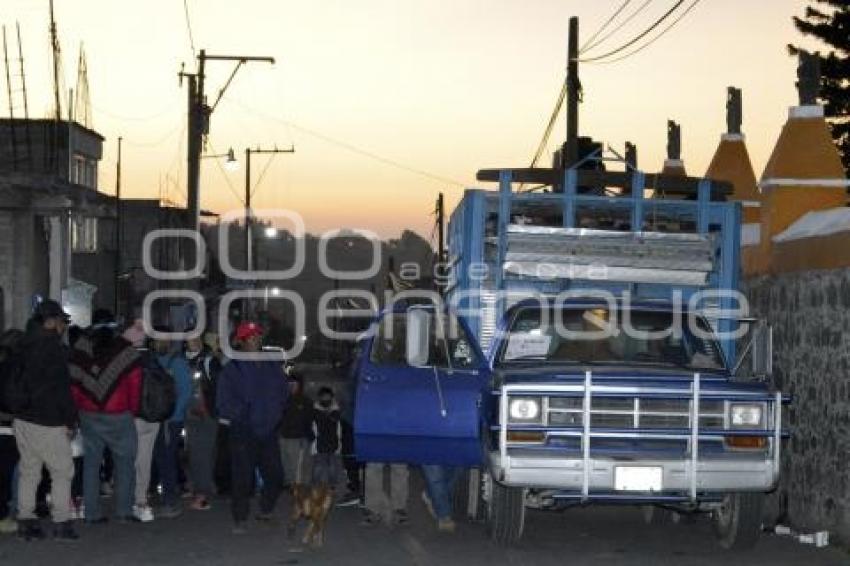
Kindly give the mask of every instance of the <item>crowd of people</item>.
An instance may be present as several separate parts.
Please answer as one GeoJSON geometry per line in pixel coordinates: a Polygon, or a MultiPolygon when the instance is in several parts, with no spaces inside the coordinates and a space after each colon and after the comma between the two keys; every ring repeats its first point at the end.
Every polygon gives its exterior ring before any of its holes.
{"type": "MultiPolygon", "coordinates": [[[[271,522],[281,493],[298,486],[347,484],[347,491],[336,499],[337,506],[361,505],[364,525],[407,523],[409,479],[406,464],[360,464],[353,456],[352,406],[341,407],[331,387],[319,387],[313,400],[307,395],[302,379],[289,365],[274,361],[228,360],[221,352],[219,336],[209,332],[181,343],[163,338],[170,329],[156,328],[155,338],[147,337],[141,319],[120,329],[109,311],[95,311],[90,328],[75,327],[59,303],[47,299],[37,306],[25,330],[7,330],[0,338],[0,532],[29,540],[45,539],[44,519],[51,518],[53,539],[70,542],[80,538],[74,521],[95,525],[114,521],[130,523],[178,518],[186,511],[208,511],[220,495],[229,495],[233,534],[246,533],[253,496],[258,496],[257,521],[271,522]],[[103,507],[110,495],[112,516],[103,507]]],[[[421,496],[442,531],[454,531],[449,500],[456,471],[434,466],[422,470],[428,487],[421,496]]],[[[234,349],[249,354],[262,350],[263,329],[256,322],[240,322],[229,339],[234,349]]]]}

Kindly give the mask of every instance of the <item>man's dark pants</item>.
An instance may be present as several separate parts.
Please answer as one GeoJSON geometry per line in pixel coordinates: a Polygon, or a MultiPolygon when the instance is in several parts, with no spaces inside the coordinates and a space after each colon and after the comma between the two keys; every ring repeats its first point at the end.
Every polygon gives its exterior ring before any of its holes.
{"type": "Polygon", "coordinates": [[[282,491],[283,481],[283,472],[277,432],[273,431],[263,436],[259,436],[244,427],[230,426],[230,445],[232,472],[231,501],[234,522],[244,522],[248,518],[250,511],[250,501],[255,482],[255,470],[259,469],[263,485],[260,497],[260,513],[267,514],[272,512],[282,491]]]}

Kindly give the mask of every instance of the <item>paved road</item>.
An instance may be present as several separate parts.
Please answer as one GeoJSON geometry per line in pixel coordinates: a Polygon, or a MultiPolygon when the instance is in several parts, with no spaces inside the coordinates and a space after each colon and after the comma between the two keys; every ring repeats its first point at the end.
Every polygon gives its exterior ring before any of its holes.
{"type": "Polygon", "coordinates": [[[710,525],[702,521],[689,525],[674,525],[652,528],[644,525],[638,510],[611,507],[569,510],[559,514],[538,512],[530,513],[525,541],[514,549],[503,549],[488,542],[483,525],[463,523],[454,535],[438,534],[420,506],[414,504],[411,525],[401,528],[361,527],[357,509],[337,509],[331,517],[324,549],[307,550],[287,541],[282,527],[254,526],[245,537],[231,536],[225,501],[219,501],[211,512],[191,512],[178,519],[142,525],[110,525],[81,527],[82,541],[71,546],[49,541],[25,543],[8,536],[0,536],[0,564],[23,566],[130,566],[154,564],[165,566],[240,566],[300,564],[307,565],[420,566],[460,564],[464,566],[585,564],[592,565],[623,565],[627,564],[688,566],[716,564],[757,566],[762,565],[845,565],[850,563],[850,554],[834,548],[816,549],[783,537],[765,536],[752,553],[734,555],[720,550],[713,543],[710,525]]]}

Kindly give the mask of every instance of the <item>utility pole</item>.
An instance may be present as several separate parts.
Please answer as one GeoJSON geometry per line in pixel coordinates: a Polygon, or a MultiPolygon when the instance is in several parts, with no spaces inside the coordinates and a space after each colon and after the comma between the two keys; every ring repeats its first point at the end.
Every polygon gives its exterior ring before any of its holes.
{"type": "Polygon", "coordinates": [[[59,89],[59,62],[60,50],[58,38],[57,28],[54,17],[54,9],[53,0],[50,0],[49,4],[50,16],[50,30],[52,50],[52,59],[54,86],[55,112],[56,123],[61,122],[61,103],[59,89]]]}
{"type": "Polygon", "coordinates": [[[564,168],[570,168],[578,162],[578,107],[581,95],[581,86],[578,74],[578,43],[579,25],[578,18],[574,16],[569,21],[568,57],[567,82],[567,107],[566,124],[567,128],[566,147],[566,154],[564,160],[564,168]]]}
{"type": "Polygon", "coordinates": [[[118,148],[116,170],[116,225],[115,240],[116,250],[115,267],[114,288],[115,299],[114,312],[116,317],[118,317],[121,304],[119,291],[122,271],[122,249],[123,215],[121,194],[122,145],[123,137],[118,136],[118,148]]]}
{"type": "Polygon", "coordinates": [[[439,263],[445,262],[445,223],[444,194],[441,192],[438,197],[436,207],[437,222],[438,242],[437,258],[439,263]]]}
{"type": "Polygon", "coordinates": [[[246,238],[245,247],[247,270],[251,272],[254,268],[254,260],[253,229],[252,231],[253,218],[251,204],[252,191],[251,184],[251,154],[270,154],[295,153],[294,146],[287,149],[263,149],[259,148],[254,149],[246,148],[245,153],[245,222],[246,238]]]}
{"type": "Polygon", "coordinates": [[[179,78],[188,78],[188,100],[189,101],[187,136],[187,192],[188,196],[186,225],[189,229],[198,230],[199,226],[200,198],[199,192],[200,160],[204,137],[209,131],[209,119],[241,66],[249,62],[259,62],[274,63],[274,58],[268,57],[218,55],[208,55],[204,49],[199,51],[197,73],[179,72],[179,78]],[[207,104],[205,89],[205,71],[207,61],[228,61],[237,62],[234,69],[212,105],[207,104]]]}
{"type": "Polygon", "coordinates": [[[437,232],[438,241],[437,248],[437,268],[434,273],[437,278],[437,282],[438,288],[442,294],[444,290],[442,279],[446,260],[445,239],[445,218],[444,195],[441,191],[436,202],[437,232]]]}

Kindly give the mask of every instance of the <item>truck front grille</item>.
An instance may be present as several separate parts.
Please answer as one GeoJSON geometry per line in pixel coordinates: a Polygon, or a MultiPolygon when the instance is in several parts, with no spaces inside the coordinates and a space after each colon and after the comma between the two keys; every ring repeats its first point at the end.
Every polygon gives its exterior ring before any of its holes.
{"type": "MultiPolygon", "coordinates": [[[[686,429],[691,427],[691,401],[684,399],[649,399],[637,397],[600,397],[594,396],[590,408],[591,427],[597,428],[638,429],[686,429]]],[[[548,397],[546,401],[546,425],[551,426],[583,426],[583,397],[548,397]]],[[[700,404],[700,427],[710,429],[724,429],[724,401],[704,400],[700,404]]]]}

